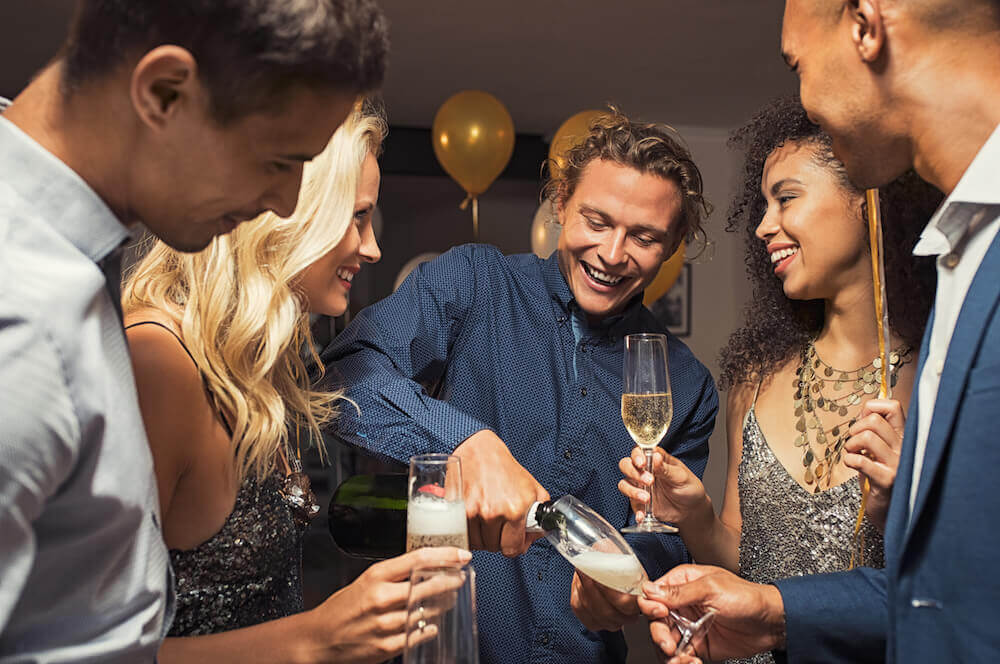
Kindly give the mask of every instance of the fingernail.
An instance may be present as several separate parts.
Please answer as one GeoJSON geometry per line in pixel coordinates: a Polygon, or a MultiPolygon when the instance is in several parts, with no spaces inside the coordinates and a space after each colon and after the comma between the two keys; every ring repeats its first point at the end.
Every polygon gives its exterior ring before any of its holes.
{"type": "Polygon", "coordinates": [[[642,476],[642,481],[647,484],[652,484],[653,480],[653,477],[651,473],[647,472],[645,472],[642,476]]]}
{"type": "Polygon", "coordinates": [[[458,558],[460,562],[469,562],[472,558],[472,554],[470,551],[463,549],[459,549],[458,554],[458,558]]]}

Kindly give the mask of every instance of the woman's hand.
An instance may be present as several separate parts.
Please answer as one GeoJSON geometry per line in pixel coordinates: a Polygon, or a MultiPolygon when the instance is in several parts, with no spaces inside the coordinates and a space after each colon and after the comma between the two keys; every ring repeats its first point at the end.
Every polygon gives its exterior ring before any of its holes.
{"type": "Polygon", "coordinates": [[[869,519],[883,533],[888,507],[896,474],[905,426],[905,417],[899,401],[887,399],[872,399],[864,404],[857,420],[850,430],[851,437],[845,442],[844,462],[847,467],[857,470],[861,477],[870,481],[870,491],[866,511],[869,519]]]}
{"type": "Polygon", "coordinates": [[[639,448],[635,448],[631,456],[620,460],[619,467],[625,478],[619,482],[618,488],[630,500],[632,508],[636,513],[637,520],[641,520],[649,497],[648,486],[653,482],[653,514],[660,520],[682,526],[694,515],[704,512],[705,507],[711,508],[704,486],[698,478],[683,462],[659,449],[654,451],[652,473],[645,469],[646,461],[645,453],[639,448]]]}
{"type": "Polygon", "coordinates": [[[325,661],[356,664],[373,664],[393,658],[404,650],[406,639],[407,600],[410,590],[409,576],[412,570],[419,567],[464,564],[472,558],[468,551],[449,547],[419,549],[373,565],[351,584],[334,594],[312,612],[314,629],[310,642],[314,646],[308,658],[313,661],[325,661]]]}

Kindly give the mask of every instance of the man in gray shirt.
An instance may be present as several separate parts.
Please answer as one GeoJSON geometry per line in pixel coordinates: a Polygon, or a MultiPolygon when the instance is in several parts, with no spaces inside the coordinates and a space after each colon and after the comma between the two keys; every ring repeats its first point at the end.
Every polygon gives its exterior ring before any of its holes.
{"type": "Polygon", "coordinates": [[[152,662],[170,617],[169,563],[159,530],[156,487],[121,323],[117,296],[120,247],[138,221],[173,247],[193,251],[266,209],[290,215],[296,204],[303,163],[321,151],[360,93],[381,85],[387,48],[384,19],[371,0],[216,0],[79,0],[68,40],[58,58],[39,74],[0,117],[0,662],[152,662]]]}

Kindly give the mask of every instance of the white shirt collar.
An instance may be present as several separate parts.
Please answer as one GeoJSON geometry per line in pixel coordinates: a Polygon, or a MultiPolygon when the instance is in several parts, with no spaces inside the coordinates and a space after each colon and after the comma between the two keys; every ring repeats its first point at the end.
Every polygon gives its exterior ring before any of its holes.
{"type": "Polygon", "coordinates": [[[939,255],[949,253],[957,247],[963,236],[970,232],[969,225],[972,219],[968,214],[961,214],[968,206],[959,204],[1000,205],[1000,125],[998,125],[979,151],[953,190],[929,221],[913,251],[913,255],[939,255]]]}

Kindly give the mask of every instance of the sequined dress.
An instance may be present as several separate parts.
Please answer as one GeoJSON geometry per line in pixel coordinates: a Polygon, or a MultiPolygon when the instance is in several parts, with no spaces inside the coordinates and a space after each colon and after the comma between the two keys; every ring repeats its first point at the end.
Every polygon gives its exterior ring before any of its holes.
{"type": "MultiPolygon", "coordinates": [[[[850,565],[852,535],[860,501],[860,484],[856,478],[818,493],[811,493],[800,486],[774,455],[761,430],[752,406],[744,420],[742,457],[738,471],[738,484],[742,521],[739,561],[739,576],[758,583],[770,583],[781,578],[846,570],[850,565]]],[[[864,565],[874,567],[884,567],[883,540],[877,529],[865,519],[862,528],[864,539],[864,565]]],[[[729,661],[762,664],[774,662],[771,653],[762,653],[748,659],[729,661]]]]}
{"type": "Polygon", "coordinates": [[[241,486],[232,512],[218,533],[194,549],[169,551],[176,578],[177,608],[169,636],[189,636],[209,634],[240,628],[279,618],[302,611],[303,605],[301,582],[302,534],[281,492],[282,479],[275,473],[259,484],[251,475],[241,486]]]}

